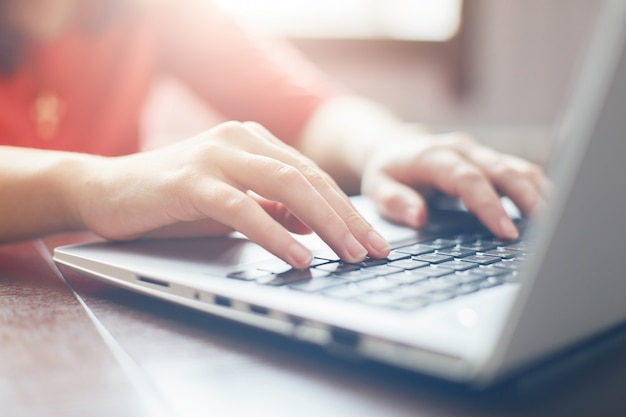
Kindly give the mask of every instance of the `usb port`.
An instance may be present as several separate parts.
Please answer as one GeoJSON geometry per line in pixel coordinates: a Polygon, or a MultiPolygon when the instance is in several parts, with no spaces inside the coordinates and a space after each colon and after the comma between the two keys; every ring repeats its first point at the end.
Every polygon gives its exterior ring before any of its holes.
{"type": "Polygon", "coordinates": [[[140,281],[163,287],[169,288],[170,286],[169,282],[164,281],[156,279],[143,276],[137,276],[137,279],[140,281]]]}
{"type": "Polygon", "coordinates": [[[224,306],[227,307],[231,307],[232,305],[232,301],[230,298],[222,296],[217,295],[214,297],[214,301],[216,305],[224,306]]]}
{"type": "Polygon", "coordinates": [[[249,305],[249,310],[257,314],[264,315],[268,315],[269,313],[269,309],[265,307],[254,305],[249,305]]]}
{"type": "Polygon", "coordinates": [[[359,340],[359,336],[356,332],[335,327],[331,329],[331,337],[333,342],[338,345],[346,347],[355,348],[357,347],[359,340]]]}

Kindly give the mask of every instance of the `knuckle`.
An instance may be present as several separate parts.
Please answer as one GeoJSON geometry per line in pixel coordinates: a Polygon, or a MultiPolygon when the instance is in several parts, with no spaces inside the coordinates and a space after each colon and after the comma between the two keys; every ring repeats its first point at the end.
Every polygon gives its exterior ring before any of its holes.
{"type": "Polygon", "coordinates": [[[259,123],[253,120],[247,120],[242,123],[244,125],[255,127],[261,127],[263,126],[259,123]]]}
{"type": "Polygon", "coordinates": [[[303,173],[314,186],[319,187],[328,184],[330,177],[325,173],[319,170],[309,167],[303,168],[303,173]]]}
{"type": "Polygon", "coordinates": [[[224,198],[222,203],[224,208],[227,212],[235,217],[240,217],[246,212],[250,205],[250,201],[246,195],[240,194],[235,194],[224,198]]]}
{"type": "Polygon", "coordinates": [[[540,166],[536,164],[531,163],[527,165],[526,171],[526,175],[531,178],[533,179],[537,179],[538,180],[544,177],[545,177],[545,173],[544,169],[540,166]]]}
{"type": "Polygon", "coordinates": [[[277,181],[281,184],[288,186],[295,186],[302,182],[303,178],[303,174],[296,168],[292,166],[287,164],[279,163],[277,167],[275,167],[275,177],[277,181]]]}
{"type": "Polygon", "coordinates": [[[246,121],[242,123],[243,126],[248,127],[254,129],[266,131],[267,129],[261,124],[255,121],[246,121]]]}
{"type": "Polygon", "coordinates": [[[464,164],[458,166],[453,169],[450,175],[451,180],[458,184],[476,183],[483,180],[483,174],[476,168],[470,165],[464,164]]]}
{"type": "Polygon", "coordinates": [[[491,167],[491,173],[495,176],[501,178],[508,178],[515,177],[520,175],[520,171],[514,167],[510,164],[509,164],[504,161],[500,161],[491,167]]]}
{"type": "Polygon", "coordinates": [[[214,128],[214,132],[220,136],[229,139],[238,138],[247,133],[246,129],[243,123],[236,121],[228,121],[220,124],[214,128]]]}
{"type": "Polygon", "coordinates": [[[477,142],[468,134],[464,132],[452,132],[448,136],[449,145],[457,149],[462,150],[470,148],[476,146],[477,142]]]}

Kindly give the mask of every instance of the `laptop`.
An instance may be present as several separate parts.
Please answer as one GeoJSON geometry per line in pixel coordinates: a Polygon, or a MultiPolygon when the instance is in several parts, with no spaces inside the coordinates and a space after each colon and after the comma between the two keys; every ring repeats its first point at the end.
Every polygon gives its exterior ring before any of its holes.
{"type": "Polygon", "coordinates": [[[568,110],[549,172],[555,187],[547,212],[533,220],[516,219],[525,232],[518,242],[502,242],[492,236],[468,213],[443,204],[423,230],[416,231],[384,221],[365,197],[354,197],[354,203],[369,221],[393,244],[389,260],[366,260],[359,264],[343,264],[316,235],[299,236],[315,253],[314,265],[307,271],[290,270],[286,264],[238,234],[217,238],[88,243],[55,248],[54,261],[101,281],[325,347],[334,352],[381,362],[469,386],[484,387],[511,377],[536,364],[614,332],[626,325],[626,275],[623,259],[626,242],[626,191],[626,1],[606,0],[568,110]]]}

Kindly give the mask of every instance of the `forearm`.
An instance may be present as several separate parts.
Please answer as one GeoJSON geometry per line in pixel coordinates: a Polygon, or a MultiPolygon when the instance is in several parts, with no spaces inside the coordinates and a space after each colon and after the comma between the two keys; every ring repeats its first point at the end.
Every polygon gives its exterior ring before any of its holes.
{"type": "Polygon", "coordinates": [[[365,99],[355,96],[341,96],[322,104],[310,119],[298,143],[299,150],[312,159],[324,170],[330,174],[348,194],[359,194],[362,175],[366,164],[383,145],[390,146],[392,141],[414,140],[417,132],[423,132],[423,127],[403,123],[384,107],[365,99]]]}
{"type": "Polygon", "coordinates": [[[79,192],[79,185],[84,179],[85,170],[93,156],[61,152],[9,147],[0,147],[0,243],[22,240],[59,232],[81,230],[83,226],[76,214],[74,201],[79,192]]]}

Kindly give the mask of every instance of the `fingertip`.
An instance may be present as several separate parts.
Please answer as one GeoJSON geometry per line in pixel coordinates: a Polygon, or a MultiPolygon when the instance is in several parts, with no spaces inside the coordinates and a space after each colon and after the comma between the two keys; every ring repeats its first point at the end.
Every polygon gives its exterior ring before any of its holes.
{"type": "Polygon", "coordinates": [[[499,232],[502,237],[509,240],[515,240],[519,238],[519,232],[517,228],[513,222],[510,218],[505,216],[499,220],[499,232]]]}
{"type": "Polygon", "coordinates": [[[413,228],[418,228],[423,226],[427,220],[427,212],[426,205],[419,197],[411,195],[409,196],[396,195],[392,198],[389,198],[381,202],[380,207],[383,215],[391,220],[413,228]]]}
{"type": "Polygon", "coordinates": [[[419,228],[425,225],[427,218],[427,212],[424,207],[420,207],[412,204],[405,207],[402,216],[402,222],[411,227],[415,228],[419,228]]]}
{"type": "Polygon", "coordinates": [[[368,253],[366,249],[352,234],[348,234],[344,239],[344,246],[347,252],[348,256],[345,260],[349,262],[355,262],[362,261],[366,257],[368,253]]]}
{"type": "Polygon", "coordinates": [[[373,248],[374,252],[369,254],[378,258],[382,258],[386,257],[389,253],[391,249],[390,244],[379,234],[373,230],[368,233],[368,241],[369,245],[373,248]]]}
{"type": "Polygon", "coordinates": [[[295,268],[298,269],[304,269],[308,268],[311,264],[313,257],[311,252],[303,246],[297,243],[293,243],[289,248],[288,253],[288,257],[287,262],[295,268]]]}

